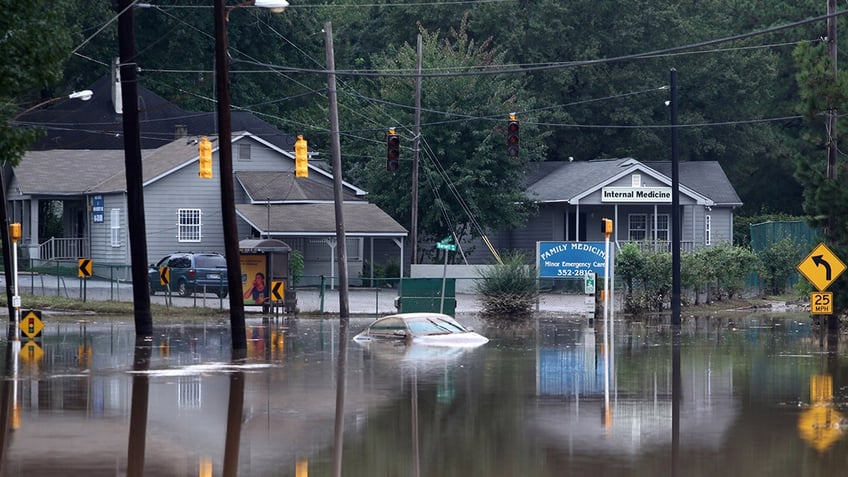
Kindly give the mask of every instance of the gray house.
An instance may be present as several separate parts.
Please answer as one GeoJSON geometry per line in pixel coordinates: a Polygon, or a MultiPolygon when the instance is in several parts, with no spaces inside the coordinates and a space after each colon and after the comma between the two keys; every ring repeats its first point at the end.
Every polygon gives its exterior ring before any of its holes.
{"type": "MultiPolygon", "coordinates": [[[[29,151],[18,166],[13,169],[8,190],[10,220],[22,223],[22,257],[37,260],[65,260],[83,257],[92,259],[97,274],[99,265],[126,269],[130,262],[125,171],[123,150],[57,150],[29,151]],[[38,221],[51,216],[61,218],[61,236],[44,236],[38,221]]],[[[304,277],[336,276],[335,249],[336,225],[332,175],[320,168],[310,165],[308,178],[295,178],[293,151],[283,149],[249,132],[237,132],[233,138],[233,165],[236,187],[238,233],[240,238],[277,238],[303,253],[305,264],[304,277]]],[[[199,153],[196,136],[186,136],[155,149],[143,151],[143,182],[148,261],[152,262],[173,251],[224,251],[220,198],[220,179],[214,166],[216,178],[203,180],[198,173],[199,153]]],[[[382,240],[394,246],[399,260],[403,252],[403,239],[408,232],[378,207],[364,200],[365,191],[343,182],[343,210],[346,233],[349,277],[355,278],[362,273],[367,250],[373,249],[375,240],[382,240]]],[[[217,164],[217,138],[211,137],[213,144],[213,163],[217,164]]]]}
{"type": "MultiPolygon", "coordinates": [[[[641,162],[631,158],[574,162],[546,162],[534,164],[527,177],[527,196],[538,205],[538,212],[523,228],[496,233],[496,247],[502,250],[523,250],[534,253],[536,241],[604,241],[600,219],[612,218],[615,226],[611,240],[616,243],[636,242],[663,251],[669,250],[671,237],[671,162],[641,162]]],[[[681,227],[681,246],[685,250],[711,246],[723,242],[732,242],[734,209],[742,205],[741,200],[719,164],[713,161],[679,163],[681,227]]]]}

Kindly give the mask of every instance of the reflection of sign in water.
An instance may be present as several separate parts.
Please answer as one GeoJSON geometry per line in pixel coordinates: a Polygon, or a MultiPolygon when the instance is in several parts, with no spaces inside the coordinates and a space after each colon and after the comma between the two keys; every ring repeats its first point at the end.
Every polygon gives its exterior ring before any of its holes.
{"type": "Polygon", "coordinates": [[[98,194],[92,197],[92,219],[94,223],[104,223],[104,200],[103,196],[98,194]]]}
{"type": "Polygon", "coordinates": [[[833,445],[843,434],[842,430],[844,418],[841,414],[833,408],[832,399],[833,395],[832,384],[832,377],[828,375],[815,375],[810,377],[810,395],[812,406],[800,414],[798,424],[798,430],[801,438],[818,451],[823,452],[833,445]]]}
{"type": "Polygon", "coordinates": [[[604,242],[537,242],[537,251],[536,260],[540,278],[583,278],[590,272],[600,275],[604,275],[605,247],[604,242]]]}

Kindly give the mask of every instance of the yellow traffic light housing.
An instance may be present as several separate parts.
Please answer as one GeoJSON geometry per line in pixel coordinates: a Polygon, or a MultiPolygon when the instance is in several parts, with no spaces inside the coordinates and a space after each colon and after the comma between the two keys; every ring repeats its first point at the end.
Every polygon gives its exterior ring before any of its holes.
{"type": "Polygon", "coordinates": [[[21,239],[22,234],[21,223],[12,223],[9,225],[10,237],[13,243],[15,243],[21,239]]]}
{"type": "Polygon", "coordinates": [[[509,120],[507,126],[507,157],[519,157],[519,139],[520,126],[515,113],[511,113],[509,116],[509,120]]]}
{"type": "Polygon", "coordinates": [[[199,176],[205,179],[209,179],[213,178],[212,165],[212,144],[206,136],[202,136],[199,142],[199,176]]]}
{"type": "Polygon", "coordinates": [[[602,232],[605,236],[608,239],[613,232],[613,220],[608,218],[602,218],[602,232]]]}
{"type": "Polygon", "coordinates": [[[387,144],[386,167],[387,172],[397,172],[399,169],[399,159],[400,151],[399,138],[394,128],[390,128],[387,135],[387,144]]]}
{"type": "Polygon", "coordinates": [[[308,143],[303,137],[303,135],[298,135],[295,144],[295,173],[296,177],[308,177],[308,143]]]}

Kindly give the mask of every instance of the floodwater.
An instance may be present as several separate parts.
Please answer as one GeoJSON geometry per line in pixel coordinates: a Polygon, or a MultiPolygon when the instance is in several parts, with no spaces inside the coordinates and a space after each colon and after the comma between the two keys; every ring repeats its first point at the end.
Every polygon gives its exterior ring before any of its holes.
{"type": "Polygon", "coordinates": [[[848,427],[848,341],[822,337],[806,316],[783,313],[687,318],[677,333],[664,317],[631,323],[616,317],[610,338],[579,316],[545,316],[524,327],[491,327],[473,317],[458,317],[492,341],[472,351],[387,345],[364,347],[351,340],[371,320],[357,318],[341,329],[337,320],[248,320],[248,359],[231,363],[228,323],[193,321],[183,325],[157,325],[152,347],[135,348],[132,322],[78,317],[46,317],[43,334],[39,341],[3,339],[5,379],[2,384],[1,476],[147,475],[156,476],[463,476],[824,476],[843,475],[848,465],[848,447],[843,431],[848,427]]]}

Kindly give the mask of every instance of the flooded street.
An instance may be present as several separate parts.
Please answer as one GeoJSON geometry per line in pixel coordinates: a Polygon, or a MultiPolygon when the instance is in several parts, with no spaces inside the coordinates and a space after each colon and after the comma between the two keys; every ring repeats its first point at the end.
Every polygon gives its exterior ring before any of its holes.
{"type": "Polygon", "coordinates": [[[551,476],[574,475],[633,476],[840,476],[848,464],[844,431],[848,424],[848,341],[822,339],[806,314],[737,314],[686,319],[678,336],[665,318],[630,323],[617,318],[607,360],[602,330],[581,317],[548,315],[524,327],[496,328],[468,315],[457,318],[491,340],[476,349],[457,349],[378,344],[362,346],[351,339],[372,320],[351,318],[343,368],[339,368],[339,320],[248,320],[248,360],[236,364],[230,361],[229,323],[195,320],[183,325],[157,325],[152,347],[135,349],[132,320],[46,316],[43,336],[36,342],[10,340],[3,329],[3,405],[2,476],[80,475],[144,475],[332,476],[336,440],[343,441],[342,476],[551,476]],[[336,391],[340,377],[346,383],[343,394],[336,391]],[[334,433],[343,422],[343,435],[334,433]]]}

